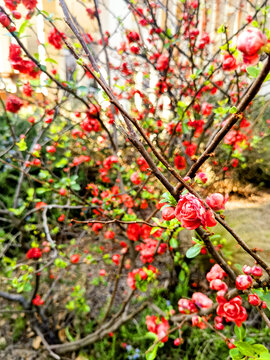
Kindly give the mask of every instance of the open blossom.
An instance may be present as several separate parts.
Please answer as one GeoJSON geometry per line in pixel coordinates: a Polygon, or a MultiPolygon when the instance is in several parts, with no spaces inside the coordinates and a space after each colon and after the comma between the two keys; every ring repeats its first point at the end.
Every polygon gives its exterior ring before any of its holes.
{"type": "Polygon", "coordinates": [[[219,266],[221,265],[216,264],[211,268],[210,272],[207,273],[206,278],[210,283],[213,280],[218,279],[222,280],[225,276],[227,276],[226,272],[219,266]]]}
{"type": "Polygon", "coordinates": [[[207,328],[207,324],[204,322],[207,321],[205,317],[201,317],[197,315],[194,315],[192,318],[192,325],[193,327],[197,327],[201,329],[203,329],[207,328]]]}
{"type": "Polygon", "coordinates": [[[248,303],[249,301],[250,305],[255,306],[259,306],[261,303],[261,301],[257,294],[250,294],[248,297],[248,303]]]}
{"type": "Polygon", "coordinates": [[[223,70],[226,71],[232,71],[236,70],[237,66],[236,60],[234,56],[235,55],[228,54],[227,53],[224,57],[222,65],[223,70]]]}
{"type": "Polygon", "coordinates": [[[48,42],[52,45],[57,49],[61,49],[63,44],[62,43],[63,39],[67,38],[66,37],[64,33],[60,32],[55,28],[53,28],[50,32],[48,36],[48,42]]]}
{"type": "Polygon", "coordinates": [[[40,306],[44,304],[44,300],[41,299],[40,295],[37,294],[33,300],[32,301],[33,305],[38,306],[40,306]]]}
{"type": "Polygon", "coordinates": [[[178,308],[180,313],[185,314],[189,314],[198,312],[198,310],[194,303],[191,300],[187,299],[180,299],[178,302],[178,308]]]}
{"type": "Polygon", "coordinates": [[[166,251],[167,245],[168,244],[162,243],[158,246],[159,242],[158,240],[149,238],[150,239],[145,239],[143,242],[136,246],[136,250],[141,252],[140,253],[140,260],[144,263],[151,263],[154,259],[154,255],[157,248],[157,254],[161,255],[162,254],[166,251]]]}
{"type": "Polygon", "coordinates": [[[226,284],[226,283],[219,279],[215,279],[210,282],[210,287],[212,290],[219,291],[221,290],[227,292],[228,288],[226,284]]]}
{"type": "Polygon", "coordinates": [[[163,54],[161,55],[160,55],[157,61],[156,68],[157,70],[162,71],[166,70],[168,68],[169,64],[169,57],[167,55],[163,54]]]}
{"type": "Polygon", "coordinates": [[[19,111],[23,104],[23,101],[19,98],[17,96],[11,95],[7,97],[6,104],[6,110],[13,113],[17,113],[19,111]]]}
{"type": "Polygon", "coordinates": [[[206,198],[206,202],[214,211],[218,211],[221,210],[225,208],[225,203],[226,203],[228,199],[229,198],[225,196],[225,198],[222,194],[218,193],[215,193],[210,195],[206,198]]]}
{"type": "Polygon", "coordinates": [[[129,31],[127,35],[128,40],[130,43],[134,42],[138,42],[140,40],[140,36],[139,35],[136,31],[129,31]]]}
{"type": "Polygon", "coordinates": [[[235,322],[239,328],[242,324],[247,318],[247,314],[246,310],[242,305],[241,307],[242,301],[242,300],[240,296],[236,296],[238,297],[235,297],[229,301],[222,301],[219,305],[217,309],[217,314],[220,316],[225,317],[226,322],[231,322],[229,321],[235,322]]]}
{"type": "Polygon", "coordinates": [[[192,296],[191,300],[194,302],[197,307],[205,309],[209,308],[213,305],[213,301],[206,295],[200,292],[195,292],[192,296]]]}
{"type": "Polygon", "coordinates": [[[23,5],[29,10],[34,10],[37,4],[37,0],[22,0],[23,5]]]}
{"type": "Polygon", "coordinates": [[[204,228],[207,226],[211,227],[217,225],[211,210],[206,210],[204,206],[200,200],[191,194],[181,195],[175,211],[176,218],[180,221],[182,226],[189,230],[195,229],[202,225],[204,228]]]}
{"type": "Polygon", "coordinates": [[[135,224],[129,224],[127,228],[127,236],[129,240],[134,241],[138,241],[140,236],[140,225],[137,223],[133,223],[135,224]]]}
{"type": "Polygon", "coordinates": [[[26,255],[27,258],[30,259],[35,259],[35,260],[39,259],[42,255],[42,253],[40,249],[38,248],[32,247],[34,248],[29,249],[26,255]]]}
{"type": "Polygon", "coordinates": [[[237,49],[243,53],[243,60],[245,64],[252,65],[257,63],[259,59],[258,51],[267,43],[267,38],[259,29],[255,28],[250,28],[244,30],[244,31],[239,34],[237,41],[237,49]]]}
{"type": "Polygon", "coordinates": [[[175,218],[175,208],[173,207],[164,207],[162,210],[162,216],[165,221],[169,221],[175,218]]]}
{"type": "Polygon", "coordinates": [[[186,168],[186,161],[184,157],[180,155],[176,155],[174,161],[175,165],[178,170],[182,170],[186,168]]]}
{"type": "Polygon", "coordinates": [[[10,10],[12,10],[10,11],[16,10],[17,7],[21,0],[4,0],[5,6],[10,10]]]}
{"type": "Polygon", "coordinates": [[[160,321],[155,315],[149,316],[150,315],[146,316],[146,324],[148,331],[152,332],[156,334],[157,334],[158,338],[161,342],[165,342],[168,341],[168,337],[167,334],[169,330],[169,325],[168,321],[164,318],[162,317],[160,321]]]}
{"type": "Polygon", "coordinates": [[[255,265],[255,267],[254,265],[251,269],[251,275],[255,278],[259,278],[263,275],[263,271],[261,267],[260,269],[260,267],[255,265]]]}
{"type": "Polygon", "coordinates": [[[253,282],[251,276],[249,275],[241,275],[237,276],[235,283],[237,289],[240,290],[245,290],[251,287],[253,282]]]}

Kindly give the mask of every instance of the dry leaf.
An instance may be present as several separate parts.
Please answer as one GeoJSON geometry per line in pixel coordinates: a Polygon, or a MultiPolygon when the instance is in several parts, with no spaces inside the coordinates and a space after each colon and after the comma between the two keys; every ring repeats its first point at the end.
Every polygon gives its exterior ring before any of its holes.
{"type": "Polygon", "coordinates": [[[35,350],[39,349],[41,342],[41,338],[42,337],[38,336],[36,337],[35,337],[33,341],[32,346],[35,350]]]}
{"type": "Polygon", "coordinates": [[[67,339],[64,327],[63,329],[59,330],[58,333],[59,338],[62,343],[66,342],[67,339]]]}

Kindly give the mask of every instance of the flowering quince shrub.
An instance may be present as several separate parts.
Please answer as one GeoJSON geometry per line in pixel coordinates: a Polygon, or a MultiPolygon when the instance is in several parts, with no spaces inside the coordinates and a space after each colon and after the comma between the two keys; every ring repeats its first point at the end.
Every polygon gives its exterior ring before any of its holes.
{"type": "MultiPolygon", "coordinates": [[[[109,359],[164,359],[195,358],[194,353],[209,340],[216,348],[212,358],[255,359],[269,359],[269,320],[269,265],[256,249],[252,249],[226,221],[226,206],[230,196],[216,185],[232,177],[237,170],[246,166],[246,158],[269,133],[269,126],[258,136],[256,119],[251,115],[259,101],[256,96],[264,82],[270,80],[269,31],[265,25],[269,7],[256,8],[243,22],[236,34],[221,23],[216,35],[208,33],[199,15],[203,10],[199,1],[180,1],[176,11],[170,0],[166,6],[157,1],[125,1],[126,10],[136,26],[122,19],[113,31],[108,31],[104,22],[106,7],[77,2],[98,30],[89,34],[75,21],[65,0],[60,0],[62,18],[42,10],[36,0],[4,0],[0,13],[0,25],[11,40],[8,51],[16,93],[6,84],[1,98],[0,169],[1,259],[1,309],[24,313],[23,320],[42,339],[44,350],[58,360],[61,354],[82,354],[81,350],[109,359]],[[236,266],[215,226],[219,223],[247,255],[247,264],[236,266]],[[45,50],[45,55],[31,53],[24,44],[23,39],[40,19],[47,25],[46,39],[31,37],[33,43],[45,50]],[[65,75],[56,61],[64,49],[74,61],[74,69],[67,67],[65,75]],[[252,338],[244,325],[247,320],[258,337],[252,338]],[[183,236],[190,233],[189,246],[184,245],[183,236]],[[199,273],[199,281],[192,280],[199,273]]],[[[112,10],[109,15],[115,20],[119,15],[112,10]]],[[[210,360],[212,354],[204,352],[210,360]]]]}

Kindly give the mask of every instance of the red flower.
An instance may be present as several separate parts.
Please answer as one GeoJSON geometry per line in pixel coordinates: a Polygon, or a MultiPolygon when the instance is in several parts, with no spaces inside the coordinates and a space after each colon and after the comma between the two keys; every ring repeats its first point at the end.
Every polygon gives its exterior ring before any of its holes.
{"type": "Polygon", "coordinates": [[[191,156],[195,155],[196,149],[197,149],[197,145],[193,143],[187,143],[183,145],[186,145],[186,151],[185,151],[188,156],[193,157],[191,156]]]}
{"type": "Polygon", "coordinates": [[[133,223],[135,224],[129,224],[127,228],[127,236],[129,240],[134,241],[138,241],[138,240],[140,236],[140,225],[137,223],[133,223]]]}
{"type": "Polygon", "coordinates": [[[211,227],[216,225],[216,222],[212,213],[210,210],[206,210],[201,201],[191,194],[181,195],[175,211],[176,218],[180,221],[182,226],[189,230],[192,230],[197,228],[201,225],[204,227],[208,226],[211,227]]]}
{"type": "Polygon", "coordinates": [[[37,0],[22,0],[23,5],[29,10],[34,10],[37,4],[37,0]]]}
{"type": "Polygon", "coordinates": [[[116,254],[112,256],[112,260],[115,264],[116,265],[118,266],[120,261],[120,254],[116,254]]]}
{"type": "Polygon", "coordinates": [[[225,277],[223,276],[227,276],[226,272],[219,266],[221,265],[216,264],[211,268],[210,272],[207,273],[206,278],[209,282],[216,279],[221,279],[221,280],[225,277]]]}
{"type": "Polygon", "coordinates": [[[213,193],[215,194],[210,195],[206,198],[206,202],[213,210],[217,211],[221,210],[225,208],[225,203],[226,203],[228,199],[229,198],[225,196],[225,198],[222,194],[218,193],[213,193]]]}
{"type": "Polygon", "coordinates": [[[11,95],[7,97],[6,104],[6,110],[13,113],[17,113],[19,111],[23,104],[23,101],[19,98],[17,96],[11,95]]]}
{"type": "Polygon", "coordinates": [[[204,317],[200,318],[202,317],[196,315],[192,317],[192,325],[193,327],[197,327],[201,329],[203,329],[207,328],[207,324],[203,321],[201,320],[205,320],[206,322],[206,318],[204,317]]]}
{"type": "Polygon", "coordinates": [[[42,255],[42,253],[40,249],[38,248],[33,248],[29,249],[26,255],[27,258],[30,259],[35,259],[35,260],[39,259],[42,255]]]}
{"type": "Polygon", "coordinates": [[[141,39],[140,38],[139,34],[135,31],[129,31],[127,35],[128,40],[130,43],[133,42],[137,42],[141,39]]]}
{"type": "Polygon", "coordinates": [[[237,42],[237,47],[243,54],[243,60],[245,64],[252,65],[257,63],[259,59],[258,52],[261,48],[263,46],[267,43],[267,38],[259,29],[255,28],[252,27],[243,31],[238,37],[237,42]]]}
{"type": "Polygon", "coordinates": [[[245,290],[251,287],[253,282],[251,276],[249,275],[241,275],[237,276],[235,283],[237,289],[240,290],[245,290]]]}
{"type": "Polygon", "coordinates": [[[40,295],[37,294],[33,300],[32,299],[32,303],[36,306],[40,306],[44,304],[44,300],[41,299],[40,295]]]}
{"type": "Polygon", "coordinates": [[[259,278],[263,275],[263,271],[260,267],[255,265],[255,267],[254,265],[251,269],[251,275],[255,278],[259,278]]]}
{"type": "Polygon", "coordinates": [[[198,312],[198,310],[195,305],[191,300],[185,299],[180,299],[178,302],[178,308],[180,313],[185,314],[189,314],[198,312]]]}
{"type": "Polygon", "coordinates": [[[12,11],[12,10],[16,10],[17,7],[21,0],[4,0],[5,4],[5,5],[8,9],[12,11]]]}
{"type": "Polygon", "coordinates": [[[72,256],[71,254],[70,260],[72,264],[74,264],[78,263],[80,259],[80,255],[78,254],[73,254],[72,256]]]}
{"type": "Polygon", "coordinates": [[[208,116],[210,115],[212,111],[213,105],[206,102],[202,103],[201,109],[203,114],[203,115],[208,116]]]}
{"type": "Polygon", "coordinates": [[[10,21],[8,17],[5,13],[0,13],[0,22],[3,26],[4,27],[9,27],[10,23],[10,21]]]}
{"type": "Polygon", "coordinates": [[[175,208],[173,207],[164,207],[162,211],[162,216],[164,220],[169,221],[175,218],[175,208]]]}
{"type": "Polygon", "coordinates": [[[62,43],[63,39],[66,39],[66,37],[64,33],[60,32],[55,28],[53,28],[50,32],[48,36],[48,42],[52,45],[57,49],[61,49],[63,44],[62,43]]]}
{"type": "Polygon", "coordinates": [[[157,61],[156,68],[157,70],[162,71],[166,70],[168,68],[169,64],[169,57],[167,55],[163,54],[161,55],[160,55],[157,61]]]}
{"type": "Polygon", "coordinates": [[[232,71],[236,69],[238,65],[237,66],[236,60],[234,56],[229,54],[225,54],[223,62],[222,67],[224,71],[232,71]]]}
{"type": "Polygon", "coordinates": [[[142,182],[141,181],[140,174],[137,172],[135,172],[131,175],[130,180],[131,180],[133,184],[138,185],[142,182]]]}
{"type": "Polygon", "coordinates": [[[193,293],[191,300],[195,303],[197,307],[205,309],[209,308],[213,305],[213,301],[207,296],[204,294],[200,292],[197,292],[193,293]]]}
{"type": "Polygon", "coordinates": [[[179,155],[176,155],[174,161],[175,165],[178,170],[182,170],[186,168],[186,161],[184,157],[179,155]]]}
{"type": "Polygon", "coordinates": [[[104,235],[105,239],[114,239],[115,235],[116,234],[112,231],[106,231],[104,235]]]}
{"type": "Polygon", "coordinates": [[[218,279],[215,279],[210,282],[210,289],[217,291],[220,291],[221,290],[226,292],[228,289],[227,285],[222,280],[218,279]]]}
{"type": "Polygon", "coordinates": [[[23,92],[26,96],[31,97],[32,95],[33,90],[29,82],[28,82],[24,84],[23,87],[23,92]]]}
{"type": "Polygon", "coordinates": [[[231,321],[235,322],[239,328],[242,324],[247,318],[247,314],[246,310],[242,305],[241,307],[242,301],[242,300],[240,296],[236,296],[238,297],[235,297],[229,301],[227,301],[220,303],[217,309],[217,314],[220,316],[224,317],[227,322],[231,321]]]}
{"type": "Polygon", "coordinates": [[[150,237],[150,234],[152,229],[149,225],[145,224],[143,224],[140,229],[140,234],[141,238],[145,240],[146,239],[150,237]]]}
{"type": "Polygon", "coordinates": [[[248,297],[248,303],[249,301],[250,305],[255,306],[259,306],[261,303],[261,301],[257,294],[250,294],[248,297]]]}

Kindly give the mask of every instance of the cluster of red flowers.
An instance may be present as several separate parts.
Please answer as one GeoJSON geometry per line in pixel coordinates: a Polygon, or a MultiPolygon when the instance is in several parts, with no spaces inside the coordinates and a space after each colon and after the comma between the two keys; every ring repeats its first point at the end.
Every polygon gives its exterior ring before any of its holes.
{"type": "Polygon", "coordinates": [[[41,299],[40,295],[37,294],[33,300],[32,301],[33,305],[38,306],[40,306],[44,304],[44,300],[41,299]]]}
{"type": "Polygon", "coordinates": [[[7,7],[10,11],[16,10],[17,6],[22,2],[22,3],[28,10],[33,11],[35,8],[37,4],[37,0],[4,0],[6,8],[7,7]]]}
{"type": "Polygon", "coordinates": [[[202,225],[205,229],[206,226],[211,227],[215,226],[216,222],[213,214],[211,210],[206,210],[202,202],[197,198],[193,195],[189,193],[190,194],[182,195],[181,194],[180,199],[175,210],[175,214],[176,218],[180,221],[182,226],[189,230],[195,229],[202,225]]]}
{"type": "Polygon", "coordinates": [[[33,259],[37,260],[38,259],[42,256],[42,252],[41,252],[40,248],[32,247],[34,248],[29,249],[26,255],[27,258],[29,259],[33,259]]]}
{"type": "Polygon", "coordinates": [[[150,278],[151,280],[155,278],[158,273],[158,269],[151,265],[149,265],[147,269],[145,268],[134,269],[133,271],[128,273],[127,283],[131,289],[135,290],[136,288],[136,281],[144,281],[150,278]]]}
{"type": "Polygon", "coordinates": [[[17,113],[23,105],[23,101],[19,98],[18,97],[13,95],[9,95],[6,101],[6,110],[13,113],[17,113]]]}
{"type": "Polygon", "coordinates": [[[90,156],[82,155],[81,155],[77,157],[74,157],[73,161],[70,166],[77,166],[85,162],[89,162],[90,160],[90,156]]]}
{"type": "Polygon", "coordinates": [[[48,36],[48,42],[52,45],[57,49],[61,49],[63,45],[63,39],[66,39],[66,35],[63,33],[59,31],[55,28],[53,28],[50,32],[48,36]]]}
{"type": "Polygon", "coordinates": [[[163,342],[163,343],[168,341],[168,334],[167,336],[170,327],[168,322],[163,316],[160,321],[160,319],[154,315],[150,316],[151,315],[146,316],[146,325],[149,332],[155,333],[160,341],[163,342]]]}
{"type": "MultiPolygon", "coordinates": [[[[219,304],[217,310],[217,315],[222,318],[224,317],[227,322],[232,321],[236,323],[236,325],[240,327],[242,323],[247,319],[247,314],[246,310],[242,305],[242,300],[240,296],[235,297],[227,302],[225,295],[228,288],[226,284],[222,281],[226,274],[222,268],[217,264],[215,264],[210,271],[206,276],[207,279],[210,283],[210,288],[217,291],[217,295],[216,299],[219,304]]],[[[221,321],[217,320],[215,326],[218,330],[222,330],[224,327],[221,321]]]]}
{"type": "Polygon", "coordinates": [[[39,76],[40,72],[39,68],[36,65],[32,60],[24,60],[21,56],[21,49],[19,45],[14,44],[10,44],[9,51],[9,58],[12,68],[20,72],[20,73],[29,75],[31,77],[35,78],[39,76]]]}
{"type": "Polygon", "coordinates": [[[164,253],[165,253],[167,247],[167,243],[161,243],[158,247],[159,241],[151,238],[147,238],[149,239],[146,239],[138,245],[136,245],[136,250],[140,252],[140,260],[144,263],[149,263],[153,262],[154,258],[155,252],[160,255],[164,253]]]}

